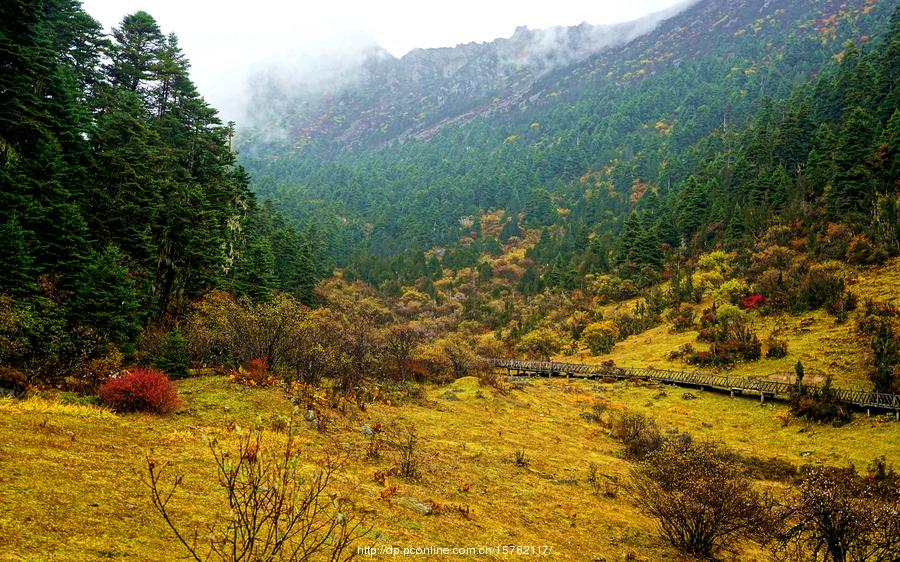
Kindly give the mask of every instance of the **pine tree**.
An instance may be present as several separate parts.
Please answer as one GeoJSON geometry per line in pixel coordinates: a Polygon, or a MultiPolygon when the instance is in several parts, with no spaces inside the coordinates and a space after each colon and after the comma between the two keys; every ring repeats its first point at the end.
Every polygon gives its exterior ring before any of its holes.
{"type": "Polygon", "coordinates": [[[110,244],[98,255],[92,256],[83,272],[79,276],[71,307],[71,314],[75,322],[89,326],[97,331],[101,342],[120,346],[132,341],[137,334],[140,324],[138,297],[134,282],[130,279],[128,269],[124,264],[125,258],[116,246],[110,244]]]}
{"type": "Polygon", "coordinates": [[[874,186],[871,168],[869,161],[872,155],[872,146],[874,138],[874,125],[870,116],[863,108],[857,107],[850,113],[841,130],[834,154],[834,163],[835,171],[830,191],[827,195],[829,212],[833,219],[862,224],[864,214],[873,207],[874,186]]]}
{"type": "Polygon", "coordinates": [[[27,232],[22,228],[17,219],[14,217],[4,223],[0,223],[0,238],[3,242],[0,246],[0,293],[5,293],[15,296],[26,296],[32,294],[35,289],[35,273],[34,260],[28,248],[32,242],[27,232]]]}

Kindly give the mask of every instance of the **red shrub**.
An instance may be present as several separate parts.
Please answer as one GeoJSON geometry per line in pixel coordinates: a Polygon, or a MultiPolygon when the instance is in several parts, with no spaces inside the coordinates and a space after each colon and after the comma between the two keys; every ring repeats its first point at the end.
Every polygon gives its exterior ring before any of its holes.
{"type": "Polygon", "coordinates": [[[740,308],[747,310],[757,308],[762,305],[765,301],[765,297],[760,294],[752,294],[745,297],[740,300],[740,308]]]}
{"type": "Polygon", "coordinates": [[[102,402],[115,410],[122,412],[149,411],[162,414],[175,410],[180,404],[175,387],[166,375],[160,371],[150,368],[133,370],[122,376],[113,378],[108,380],[100,386],[98,393],[102,402]]]}

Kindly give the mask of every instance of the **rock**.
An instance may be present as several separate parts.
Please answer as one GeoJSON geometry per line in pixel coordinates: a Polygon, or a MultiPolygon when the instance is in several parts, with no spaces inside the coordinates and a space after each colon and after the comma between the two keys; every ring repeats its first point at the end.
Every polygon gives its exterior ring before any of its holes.
{"type": "Polygon", "coordinates": [[[592,408],[593,412],[599,416],[601,414],[606,410],[606,406],[600,404],[596,404],[592,406],[592,408]]]}
{"type": "Polygon", "coordinates": [[[804,457],[803,458],[811,456],[814,453],[810,451],[802,451],[804,452],[800,452],[800,457],[804,457]]]}
{"type": "Polygon", "coordinates": [[[369,424],[364,424],[362,427],[362,432],[365,436],[370,437],[374,435],[374,432],[369,424]]]}
{"type": "Polygon", "coordinates": [[[464,392],[467,390],[464,388],[454,388],[450,389],[450,392],[458,393],[460,392],[464,392]]]}
{"type": "Polygon", "coordinates": [[[552,481],[552,484],[557,485],[577,485],[577,479],[571,478],[573,479],[557,479],[552,481]]]}
{"type": "Polygon", "coordinates": [[[310,422],[311,422],[317,419],[317,417],[315,411],[311,409],[308,409],[306,415],[306,420],[310,422]]]}
{"type": "Polygon", "coordinates": [[[697,399],[697,396],[689,392],[687,392],[682,394],[682,399],[687,400],[692,400],[697,399]]]}
{"type": "Polygon", "coordinates": [[[581,414],[580,413],[580,417],[585,420],[589,422],[595,422],[599,420],[599,418],[594,414],[589,412],[585,412],[581,414]]]}
{"type": "Polygon", "coordinates": [[[402,497],[396,502],[400,505],[426,516],[432,515],[434,511],[432,506],[426,504],[412,497],[402,497]]]}
{"type": "Polygon", "coordinates": [[[459,401],[459,397],[455,393],[451,391],[448,391],[444,393],[443,397],[445,400],[452,401],[459,401]]]}
{"type": "Polygon", "coordinates": [[[231,410],[231,408],[229,406],[226,406],[222,408],[225,413],[229,413],[231,410]]]}

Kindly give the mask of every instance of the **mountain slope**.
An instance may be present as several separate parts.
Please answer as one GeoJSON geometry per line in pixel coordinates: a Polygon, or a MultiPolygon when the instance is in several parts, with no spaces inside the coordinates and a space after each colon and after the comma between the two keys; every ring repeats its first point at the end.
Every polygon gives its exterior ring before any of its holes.
{"type": "MultiPolygon", "coordinates": [[[[411,53],[417,69],[409,90],[377,90],[349,90],[316,117],[317,127],[305,127],[309,119],[294,120],[289,112],[280,115],[278,144],[267,143],[265,131],[251,132],[240,144],[241,160],[253,175],[257,193],[275,200],[297,218],[319,222],[331,233],[331,251],[340,265],[350,263],[352,254],[388,256],[456,243],[463,231],[460,222],[486,208],[522,212],[528,225],[550,224],[556,218],[555,208],[570,206],[571,195],[585,191],[576,180],[601,169],[606,189],[597,191],[579,221],[601,235],[615,234],[625,220],[634,182],[654,186],[661,200],[687,179],[700,156],[689,148],[717,129],[740,130],[765,97],[784,98],[842,52],[845,41],[864,42],[885,28],[892,3],[876,0],[768,2],[705,0],[662,22],[654,31],[619,48],[610,48],[575,64],[548,72],[520,91],[484,100],[479,92],[431,100],[440,107],[435,111],[421,91],[434,91],[426,77],[459,68],[471,73],[473,84],[498,77],[475,64],[486,58],[470,54],[492,48],[496,59],[500,43],[411,53]],[[419,109],[418,125],[402,104],[419,109]],[[347,108],[343,114],[330,112],[334,107],[347,108]]],[[[373,77],[380,76],[376,65],[368,67],[373,77]]]]}

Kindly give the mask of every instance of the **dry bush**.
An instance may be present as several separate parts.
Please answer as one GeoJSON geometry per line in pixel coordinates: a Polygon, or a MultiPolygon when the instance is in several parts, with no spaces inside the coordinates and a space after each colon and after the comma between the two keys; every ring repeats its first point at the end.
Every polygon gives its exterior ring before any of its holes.
{"type": "Polygon", "coordinates": [[[397,471],[400,476],[413,480],[417,479],[421,476],[420,465],[421,455],[419,449],[419,440],[417,432],[413,426],[407,426],[403,427],[394,427],[390,429],[384,439],[384,443],[393,449],[397,455],[397,471]]]}
{"type": "Polygon", "coordinates": [[[775,535],[774,552],[777,559],[845,562],[856,561],[886,562],[900,560],[900,476],[881,458],[874,461],[865,475],[860,476],[852,465],[846,468],[830,467],[808,467],[797,490],[779,512],[781,524],[775,535]]]}
{"type": "Polygon", "coordinates": [[[514,461],[515,465],[520,467],[525,468],[530,465],[530,461],[527,457],[524,448],[515,451],[514,456],[514,461]]]}
{"type": "Polygon", "coordinates": [[[169,506],[170,501],[182,484],[184,476],[176,476],[171,483],[165,483],[168,464],[148,459],[148,485],[153,506],[194,560],[220,560],[234,562],[241,560],[268,560],[297,561],[313,559],[349,560],[355,557],[354,543],[367,533],[362,518],[351,503],[344,501],[332,492],[331,484],[337,465],[327,462],[307,476],[302,475],[300,465],[301,457],[294,445],[293,428],[288,428],[288,436],[283,449],[265,449],[262,431],[239,433],[237,451],[228,451],[213,437],[208,442],[215,464],[219,485],[224,495],[222,509],[228,514],[202,531],[198,528],[189,530],[178,525],[169,506]]]}
{"type": "Polygon", "coordinates": [[[625,411],[612,420],[612,436],[621,441],[625,446],[627,455],[632,458],[643,458],[663,445],[664,439],[657,425],[643,414],[638,412],[629,412],[625,411]]]}
{"type": "Polygon", "coordinates": [[[766,502],[752,487],[752,482],[733,453],[715,443],[670,442],[646,456],[632,471],[631,492],[639,508],[647,515],[656,519],[662,536],[682,552],[708,560],[721,552],[735,552],[735,547],[741,539],[757,537],[760,529],[768,528],[769,520],[766,502]]]}
{"type": "Polygon", "coordinates": [[[273,369],[290,369],[295,348],[303,342],[301,326],[307,314],[307,308],[288,294],[277,294],[270,302],[258,303],[238,300],[225,292],[213,291],[202,300],[194,304],[185,327],[189,347],[196,363],[211,363],[235,367],[261,357],[273,369]]]}
{"type": "Polygon", "coordinates": [[[766,359],[776,359],[786,357],[788,352],[788,346],[786,341],[774,338],[770,338],[767,343],[766,359]]]}

